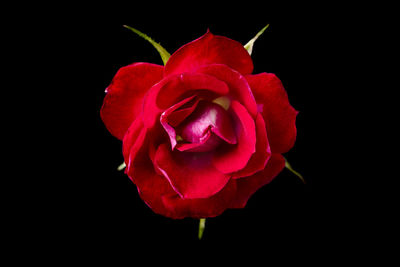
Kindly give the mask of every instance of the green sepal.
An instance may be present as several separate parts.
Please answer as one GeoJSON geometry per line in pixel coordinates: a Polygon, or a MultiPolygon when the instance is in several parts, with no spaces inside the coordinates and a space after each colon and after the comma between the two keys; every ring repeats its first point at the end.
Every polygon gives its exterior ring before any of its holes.
{"type": "Polygon", "coordinates": [[[152,44],[154,48],[158,51],[164,64],[165,65],[168,60],[170,56],[170,53],[167,52],[165,48],[164,48],[158,43],[151,38],[145,34],[134,28],[126,25],[124,25],[122,26],[132,31],[141,37],[146,40],[151,44],[152,44]]]}
{"type": "Polygon", "coordinates": [[[205,218],[201,218],[199,221],[198,239],[201,240],[204,232],[206,219],[205,218]]]}
{"type": "Polygon", "coordinates": [[[306,184],[305,180],[301,174],[294,170],[287,160],[288,159],[284,158],[285,162],[285,167],[294,174],[305,184],[306,184]]]}
{"type": "Polygon", "coordinates": [[[255,42],[259,37],[269,26],[269,24],[267,24],[264,28],[257,33],[255,37],[250,40],[245,46],[244,44],[244,47],[248,52],[251,56],[252,52],[253,46],[255,42]]]}

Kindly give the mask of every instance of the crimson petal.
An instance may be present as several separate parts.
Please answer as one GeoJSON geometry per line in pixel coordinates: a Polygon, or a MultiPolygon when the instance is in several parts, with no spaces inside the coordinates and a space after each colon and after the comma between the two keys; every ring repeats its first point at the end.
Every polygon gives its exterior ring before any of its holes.
{"type": "Polygon", "coordinates": [[[231,208],[244,208],[249,198],[259,189],[270,182],[281,172],[285,165],[285,161],[281,154],[273,153],[270,158],[267,165],[266,165],[265,169],[251,176],[240,179],[235,179],[231,181],[236,181],[237,185],[237,191],[235,199],[231,204],[231,208]]]}
{"type": "Polygon", "coordinates": [[[162,79],[164,67],[158,65],[146,63],[136,63],[123,67],[118,70],[111,83],[106,90],[107,93],[104,99],[100,114],[105,125],[112,135],[121,140],[122,140],[127,130],[133,121],[141,112],[142,101],[145,94],[153,85],[162,79]]]}
{"type": "Polygon", "coordinates": [[[268,140],[264,121],[261,114],[257,114],[255,122],[256,128],[256,150],[248,162],[245,168],[233,174],[232,178],[237,178],[249,176],[255,173],[264,169],[271,155],[271,152],[268,140]]]}
{"type": "Polygon", "coordinates": [[[229,208],[235,196],[236,192],[236,183],[228,183],[223,189],[214,195],[208,198],[194,199],[183,199],[176,195],[171,194],[171,195],[164,194],[162,197],[162,201],[166,208],[169,212],[168,216],[175,219],[179,219],[187,217],[195,218],[199,219],[202,218],[215,217],[219,215],[228,208],[229,208]]]}
{"type": "Polygon", "coordinates": [[[197,108],[189,118],[188,116],[188,121],[183,123],[180,127],[182,131],[182,135],[183,139],[192,143],[197,143],[204,138],[204,134],[210,129],[214,133],[222,139],[231,144],[236,144],[237,142],[234,130],[232,125],[232,121],[227,111],[218,104],[203,101],[199,103],[197,108]]]}
{"type": "MultiPolygon", "coordinates": [[[[123,156],[125,160],[125,163],[128,163],[129,155],[131,151],[131,149],[137,142],[138,144],[138,139],[143,139],[144,135],[146,134],[142,133],[147,131],[143,130],[143,122],[141,117],[137,117],[126,132],[126,133],[123,140],[123,156]]],[[[143,141],[144,140],[140,141],[139,142],[143,143],[143,141]]],[[[141,144],[137,145],[135,146],[140,146],[141,144]]]]}
{"type": "Polygon", "coordinates": [[[212,75],[227,84],[230,90],[229,94],[232,96],[245,107],[251,115],[255,118],[257,114],[257,105],[255,99],[253,95],[250,87],[245,77],[238,72],[232,69],[225,65],[219,64],[210,64],[212,65],[203,66],[196,71],[206,74],[212,75]]]}
{"type": "MultiPolygon", "coordinates": [[[[175,129],[171,126],[169,121],[170,115],[174,113],[173,112],[189,102],[195,98],[197,96],[194,96],[187,98],[169,108],[161,114],[160,119],[161,124],[165,130],[168,134],[170,139],[172,151],[174,149],[177,143],[176,137],[176,133],[175,129]]],[[[183,113],[179,113],[181,114],[178,119],[182,119],[183,115],[189,116],[188,112],[192,111],[197,105],[197,104],[199,100],[197,99],[191,109],[186,109],[186,113],[182,114],[183,113]]],[[[175,117],[175,121],[176,123],[176,119],[175,117]]]]}
{"type": "Polygon", "coordinates": [[[222,147],[214,154],[213,161],[214,166],[219,170],[224,173],[229,173],[238,171],[244,168],[251,157],[251,156],[255,151],[256,140],[256,136],[254,120],[243,106],[235,100],[231,104],[231,108],[233,116],[236,117],[237,124],[236,127],[238,143],[232,147],[232,145],[228,146],[222,147]]]}
{"type": "Polygon", "coordinates": [[[194,198],[207,198],[219,192],[226,184],[231,176],[220,172],[211,164],[212,154],[210,153],[192,153],[173,151],[165,144],[161,144],[158,148],[155,155],[155,166],[163,173],[165,177],[170,183],[173,189],[183,198],[193,199],[194,198]]]}
{"type": "Polygon", "coordinates": [[[225,83],[210,75],[198,73],[184,73],[179,75],[174,75],[164,78],[163,80],[152,87],[144,98],[143,111],[145,126],[149,128],[152,128],[156,122],[162,111],[170,107],[186,97],[188,97],[190,92],[197,93],[201,91],[205,91],[209,94],[220,95],[224,95],[228,93],[229,89],[225,83]]]}
{"type": "Polygon", "coordinates": [[[193,152],[207,152],[212,150],[216,148],[222,141],[219,137],[213,134],[212,134],[210,130],[208,130],[204,136],[200,139],[198,143],[185,143],[177,144],[176,148],[180,151],[193,152]]]}
{"type": "Polygon", "coordinates": [[[237,71],[243,74],[250,74],[253,70],[253,63],[251,58],[247,51],[244,49],[243,45],[238,42],[223,36],[214,35],[209,31],[201,37],[183,46],[174,53],[171,56],[165,66],[165,75],[187,72],[192,72],[201,66],[215,63],[224,64],[237,71]]]}
{"type": "Polygon", "coordinates": [[[253,119],[247,111],[240,103],[235,100],[233,100],[230,108],[234,117],[236,117],[237,124],[236,128],[237,134],[237,140],[238,140],[236,145],[228,145],[224,147],[219,148],[214,155],[213,159],[213,163],[216,168],[220,171],[224,173],[230,173],[238,171],[244,168],[255,151],[256,137],[255,128],[255,124],[253,119]]]}
{"type": "Polygon", "coordinates": [[[274,74],[268,73],[262,73],[255,75],[248,75],[246,78],[252,89],[255,97],[258,104],[263,104],[262,113],[267,129],[269,142],[273,153],[284,153],[290,150],[293,146],[295,142],[297,132],[295,122],[298,112],[290,105],[287,94],[281,82],[274,74]]]}

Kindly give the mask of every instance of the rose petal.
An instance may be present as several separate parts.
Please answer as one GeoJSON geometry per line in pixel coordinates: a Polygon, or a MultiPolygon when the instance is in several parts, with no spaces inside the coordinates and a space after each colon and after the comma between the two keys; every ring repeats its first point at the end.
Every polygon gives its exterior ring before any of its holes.
{"type": "Polygon", "coordinates": [[[139,114],[141,111],[143,97],[148,90],[156,83],[162,79],[164,67],[158,65],[146,63],[137,63],[126,66],[119,69],[106,91],[107,93],[104,99],[100,114],[103,121],[110,133],[122,141],[125,133],[133,121],[139,114]]]}
{"type": "Polygon", "coordinates": [[[211,75],[204,74],[198,73],[184,73],[177,76],[169,82],[165,84],[159,92],[156,99],[157,106],[162,109],[170,107],[172,104],[176,103],[177,99],[189,91],[202,90],[211,92],[217,95],[224,95],[228,93],[229,89],[226,84],[218,79],[211,75]]]}
{"type": "Polygon", "coordinates": [[[220,64],[224,64],[237,71],[243,74],[250,74],[253,70],[253,63],[249,54],[240,43],[231,39],[221,36],[214,35],[208,31],[205,35],[183,46],[174,53],[171,56],[165,66],[165,75],[187,72],[192,72],[201,66],[215,63],[220,64]]]}
{"type": "Polygon", "coordinates": [[[150,89],[144,99],[143,110],[144,121],[147,128],[152,128],[156,122],[162,111],[170,107],[185,98],[189,97],[194,94],[200,95],[201,91],[205,91],[207,95],[224,95],[228,93],[229,89],[225,83],[212,76],[198,73],[183,73],[185,74],[175,75],[167,77],[150,89]]]}
{"type": "Polygon", "coordinates": [[[235,133],[233,128],[232,121],[227,111],[219,105],[217,104],[205,101],[201,101],[198,105],[195,111],[188,117],[186,121],[179,126],[183,139],[189,142],[194,143],[199,143],[209,129],[218,136],[222,139],[231,144],[236,144],[237,142],[235,133]]]}
{"type": "Polygon", "coordinates": [[[236,129],[237,135],[237,145],[229,145],[219,148],[214,155],[213,159],[213,163],[216,168],[220,171],[224,173],[230,173],[238,171],[244,168],[247,164],[252,155],[255,151],[256,137],[255,128],[255,124],[253,119],[247,111],[240,103],[235,100],[233,100],[230,108],[234,117],[236,117],[237,125],[236,129]]]}
{"type": "Polygon", "coordinates": [[[285,165],[284,158],[279,154],[273,153],[270,158],[264,170],[261,171],[251,176],[240,179],[235,179],[231,181],[236,181],[237,188],[237,192],[234,200],[231,205],[231,208],[244,208],[249,198],[259,189],[270,182],[281,172],[285,165]]]}
{"type": "Polygon", "coordinates": [[[257,113],[257,105],[255,99],[253,95],[250,87],[245,77],[238,72],[232,69],[225,65],[219,64],[213,64],[198,68],[197,72],[208,74],[213,76],[224,82],[228,85],[229,89],[229,93],[232,97],[243,105],[254,118],[256,117],[257,113]]]}
{"type": "Polygon", "coordinates": [[[184,143],[178,144],[176,145],[176,149],[183,152],[183,151],[190,152],[206,152],[214,150],[222,141],[219,137],[215,135],[209,130],[203,137],[204,138],[200,139],[198,143],[184,143]]]}
{"type": "Polygon", "coordinates": [[[263,73],[255,75],[251,75],[245,76],[252,90],[258,104],[263,104],[262,111],[268,134],[268,139],[273,153],[285,153],[293,147],[296,137],[296,126],[295,124],[296,116],[298,112],[290,105],[287,94],[281,82],[274,74],[268,73],[263,73]]]}
{"type": "Polygon", "coordinates": [[[161,144],[156,151],[155,160],[155,165],[164,175],[176,192],[183,198],[207,198],[219,192],[227,183],[230,177],[229,175],[221,173],[212,165],[211,161],[212,157],[210,153],[189,153],[176,151],[172,151],[167,144],[161,144]]]}
{"type": "Polygon", "coordinates": [[[129,154],[131,150],[132,146],[134,146],[137,141],[138,138],[143,131],[143,121],[141,117],[139,115],[131,125],[128,130],[127,130],[123,140],[123,156],[125,160],[125,163],[128,163],[129,154]]]}
{"type": "MultiPolygon", "coordinates": [[[[163,127],[169,136],[172,150],[174,149],[177,143],[176,137],[176,133],[175,129],[171,126],[169,121],[170,115],[174,113],[173,112],[189,102],[195,98],[197,96],[193,96],[185,99],[174,105],[162,113],[160,117],[160,122],[163,127]]],[[[195,103],[194,107],[197,106],[198,100],[193,103],[195,103]]],[[[193,109],[185,109],[189,111],[193,109]]],[[[190,114],[183,114],[188,116],[190,114]]],[[[180,117],[183,117],[181,113],[180,117]]],[[[176,119],[175,117],[175,121],[176,123],[176,119]]]]}
{"type": "Polygon", "coordinates": [[[167,209],[164,204],[162,200],[162,195],[176,195],[175,191],[172,188],[169,183],[162,175],[158,174],[154,171],[153,165],[146,153],[143,153],[137,157],[135,161],[136,168],[127,173],[131,179],[136,185],[141,198],[155,213],[163,215],[169,217],[176,217],[176,211],[167,209]]]}
{"type": "Polygon", "coordinates": [[[142,199],[155,213],[175,219],[179,219],[187,217],[201,218],[212,217],[219,215],[230,206],[236,193],[236,183],[230,183],[217,193],[209,198],[191,199],[182,199],[173,189],[167,179],[154,171],[153,165],[149,158],[145,152],[145,149],[141,149],[134,161],[135,168],[132,168],[128,174],[135,183],[136,183],[139,194],[142,199]],[[132,178],[136,176],[136,180],[132,178]]]}
{"type": "Polygon", "coordinates": [[[271,155],[271,152],[268,140],[264,121],[261,114],[257,114],[255,123],[256,129],[256,150],[248,162],[245,168],[233,174],[232,178],[237,178],[249,176],[255,173],[264,169],[271,155]]]}
{"type": "Polygon", "coordinates": [[[188,217],[201,219],[202,218],[215,217],[219,215],[228,208],[231,204],[235,195],[236,191],[236,183],[232,182],[234,183],[229,183],[220,191],[214,195],[208,198],[194,199],[183,199],[176,195],[168,195],[166,194],[162,196],[162,201],[166,208],[169,212],[169,217],[177,219],[188,217]]]}
{"type": "Polygon", "coordinates": [[[190,101],[184,104],[177,109],[176,109],[168,115],[168,122],[171,126],[176,127],[190,115],[191,115],[197,106],[200,100],[196,95],[192,96],[190,101]]]}
{"type": "MultiPolygon", "coordinates": [[[[136,144],[134,147],[128,147],[128,143],[129,139],[128,134],[136,132],[134,130],[130,131],[129,130],[125,138],[124,147],[125,151],[128,151],[129,158],[124,157],[126,162],[131,162],[126,169],[126,173],[132,181],[137,187],[139,194],[142,199],[155,213],[174,218],[178,218],[180,216],[180,211],[176,211],[172,208],[166,208],[163,201],[163,196],[177,196],[176,192],[174,191],[169,183],[161,173],[159,174],[155,171],[154,166],[149,154],[147,145],[153,145],[150,141],[149,143],[150,136],[149,134],[145,135],[141,134],[144,138],[140,137],[139,139],[132,136],[135,142],[130,142],[136,144]]],[[[139,132],[142,133],[147,130],[142,128],[139,132]]],[[[137,129],[138,127],[130,127],[137,129]]]]}

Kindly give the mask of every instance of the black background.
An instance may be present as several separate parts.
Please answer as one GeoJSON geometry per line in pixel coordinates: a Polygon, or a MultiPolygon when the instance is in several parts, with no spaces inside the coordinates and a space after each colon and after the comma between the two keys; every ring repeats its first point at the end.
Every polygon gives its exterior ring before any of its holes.
{"type": "MultiPolygon", "coordinates": [[[[102,122],[99,113],[104,96],[104,91],[119,68],[134,62],[162,63],[157,51],[148,43],[122,26],[126,24],[136,28],[152,37],[171,53],[184,44],[201,36],[209,29],[214,34],[226,36],[245,44],[266,24],[271,25],[256,42],[253,49],[254,73],[273,72],[280,78],[288,93],[290,102],[299,113],[296,124],[298,131],[297,141],[292,150],[284,155],[295,169],[303,175],[307,183],[303,184],[297,177],[285,169],[268,185],[253,194],[244,210],[226,210],[222,215],[207,220],[202,244],[226,242],[238,247],[253,245],[263,248],[277,247],[287,251],[300,251],[305,256],[321,251],[341,237],[342,231],[354,227],[347,220],[348,209],[341,210],[345,195],[336,191],[338,179],[346,179],[346,174],[342,171],[344,162],[331,161],[341,145],[337,137],[342,134],[338,127],[342,122],[332,116],[332,108],[341,92],[333,74],[338,67],[332,63],[337,58],[343,38],[338,36],[342,29],[341,18],[333,6],[298,5],[278,6],[267,3],[247,3],[224,5],[203,2],[200,6],[186,3],[142,4],[135,3],[118,5],[98,4],[90,6],[55,6],[42,18],[38,16],[31,20],[38,31],[30,34],[43,41],[37,44],[37,57],[44,60],[46,77],[41,84],[47,85],[43,93],[47,104],[39,107],[40,127],[50,130],[38,133],[37,150],[45,149],[45,169],[34,164],[37,173],[41,173],[43,178],[35,180],[34,184],[42,189],[35,191],[32,202],[25,201],[26,216],[31,222],[28,227],[19,226],[34,236],[29,240],[34,243],[40,236],[49,247],[67,246],[68,250],[84,252],[88,250],[103,251],[124,245],[129,247],[144,241],[159,245],[169,244],[171,240],[180,244],[198,243],[197,237],[198,221],[193,219],[173,220],[153,213],[139,197],[135,186],[123,172],[118,172],[117,167],[123,162],[121,142],[109,134],[102,122]],[[333,139],[333,132],[339,134],[333,139]]],[[[28,127],[39,127],[37,121],[28,127]]]]}

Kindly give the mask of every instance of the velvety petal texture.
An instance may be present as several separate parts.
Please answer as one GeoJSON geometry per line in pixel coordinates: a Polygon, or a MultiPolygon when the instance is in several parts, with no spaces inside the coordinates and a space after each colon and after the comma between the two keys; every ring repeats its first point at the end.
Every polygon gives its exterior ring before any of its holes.
{"type": "Polygon", "coordinates": [[[229,95],[237,101],[241,103],[254,118],[257,113],[257,105],[255,99],[253,95],[250,87],[245,77],[238,72],[232,69],[225,65],[219,64],[211,64],[199,68],[198,72],[206,74],[211,75],[226,83],[229,88],[229,95]]]}
{"type": "Polygon", "coordinates": [[[137,116],[141,113],[143,97],[151,87],[162,79],[164,67],[158,65],[146,63],[135,63],[122,68],[121,68],[114,77],[111,83],[106,90],[106,94],[100,114],[103,121],[110,133],[119,139],[122,140],[126,131],[137,116]]]}
{"type": "Polygon", "coordinates": [[[207,33],[198,39],[191,42],[183,46],[171,55],[165,67],[165,75],[196,71],[198,67],[211,64],[224,64],[237,71],[243,74],[250,74],[253,70],[253,63],[251,58],[247,51],[244,49],[243,45],[238,42],[223,36],[214,35],[209,30],[207,33]]]}
{"type": "Polygon", "coordinates": [[[255,75],[248,75],[246,78],[251,87],[257,102],[257,103],[262,105],[262,113],[267,129],[269,142],[273,153],[284,153],[290,150],[294,144],[296,139],[296,134],[297,132],[295,122],[298,112],[290,105],[287,94],[280,80],[276,76],[275,74],[267,73],[262,73],[255,75]]]}
{"type": "Polygon", "coordinates": [[[286,165],[282,153],[287,152],[294,144],[296,137],[295,121],[297,112],[290,104],[285,90],[281,82],[274,74],[264,73],[252,75],[253,63],[249,54],[240,43],[225,37],[215,35],[208,31],[205,35],[183,46],[171,55],[165,66],[146,63],[137,63],[121,68],[117,73],[109,86],[100,112],[101,117],[110,133],[123,141],[122,152],[126,166],[125,172],[137,187],[140,197],[155,213],[175,219],[190,217],[195,218],[216,217],[229,208],[243,208],[254,193],[277,176],[286,165]]]}
{"type": "Polygon", "coordinates": [[[236,195],[234,200],[231,204],[231,208],[244,208],[248,200],[258,189],[267,184],[271,182],[283,169],[285,165],[285,161],[281,154],[272,154],[265,168],[261,171],[251,176],[244,178],[235,180],[237,189],[236,195]]]}
{"type": "Polygon", "coordinates": [[[235,128],[238,141],[237,145],[233,146],[229,145],[222,147],[215,152],[213,159],[213,163],[215,167],[219,170],[224,173],[231,173],[243,169],[255,151],[256,139],[255,125],[254,121],[248,112],[240,103],[236,101],[232,101],[231,108],[231,112],[233,117],[235,121],[235,128]]]}
{"type": "Polygon", "coordinates": [[[152,128],[158,120],[162,112],[180,101],[195,94],[199,95],[203,98],[210,98],[228,94],[229,90],[228,86],[225,83],[210,75],[195,73],[184,73],[184,74],[168,76],[158,83],[153,86],[148,92],[143,100],[143,114],[145,126],[152,128]]]}
{"type": "Polygon", "coordinates": [[[271,155],[271,150],[269,144],[266,130],[264,121],[261,114],[258,114],[255,121],[256,131],[256,151],[251,157],[246,166],[242,169],[232,174],[232,178],[237,178],[249,176],[255,173],[264,169],[271,155]]]}
{"type": "Polygon", "coordinates": [[[155,158],[155,164],[164,175],[166,179],[170,182],[172,187],[181,198],[207,198],[219,192],[227,183],[230,177],[229,175],[219,172],[213,165],[211,161],[212,155],[208,153],[198,153],[180,152],[172,151],[168,145],[164,144],[159,146],[155,158]]]}

